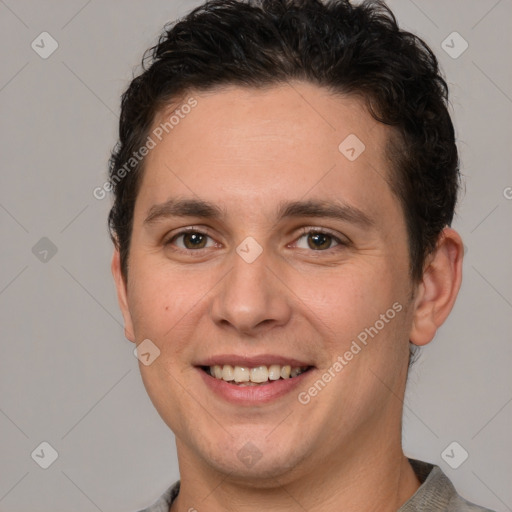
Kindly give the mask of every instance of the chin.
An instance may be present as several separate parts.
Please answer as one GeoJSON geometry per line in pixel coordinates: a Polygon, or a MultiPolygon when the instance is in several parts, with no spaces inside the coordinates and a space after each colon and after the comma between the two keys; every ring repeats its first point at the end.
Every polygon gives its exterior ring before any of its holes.
{"type": "Polygon", "coordinates": [[[268,429],[259,436],[255,435],[247,436],[226,436],[219,444],[219,439],[205,440],[204,438],[199,441],[200,445],[196,445],[196,451],[206,464],[216,471],[228,475],[230,480],[259,488],[271,488],[281,484],[281,480],[286,480],[291,471],[295,471],[305,457],[300,455],[297,450],[297,446],[288,439],[288,443],[284,443],[283,440],[266,438],[268,434],[268,429]]]}
{"type": "Polygon", "coordinates": [[[257,488],[272,488],[282,485],[283,480],[286,480],[291,471],[297,468],[296,463],[289,461],[285,462],[274,457],[265,459],[264,454],[260,460],[250,467],[240,462],[238,459],[228,458],[221,461],[209,461],[210,465],[217,471],[229,475],[229,479],[234,482],[242,483],[247,486],[257,488]]]}

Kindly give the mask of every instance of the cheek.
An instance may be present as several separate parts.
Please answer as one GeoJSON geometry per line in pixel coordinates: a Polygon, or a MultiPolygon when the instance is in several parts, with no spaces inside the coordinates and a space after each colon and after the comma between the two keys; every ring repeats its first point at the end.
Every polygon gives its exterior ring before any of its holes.
{"type": "Polygon", "coordinates": [[[366,262],[358,263],[354,262],[337,268],[326,269],[321,272],[317,271],[313,274],[300,274],[293,284],[293,289],[299,298],[306,300],[312,309],[313,307],[327,323],[336,322],[343,317],[359,318],[378,313],[387,302],[393,294],[393,284],[387,272],[366,262]]]}
{"type": "Polygon", "coordinates": [[[371,360],[385,364],[400,356],[407,344],[407,318],[408,289],[402,273],[386,258],[379,258],[378,265],[376,259],[372,259],[372,264],[355,264],[339,269],[337,274],[332,273],[323,277],[309,280],[302,279],[301,283],[296,283],[297,295],[302,298],[309,308],[302,308],[309,315],[313,324],[324,333],[324,346],[334,359],[350,348],[355,340],[361,347],[361,354],[356,357],[360,361],[371,360]]]}
{"type": "Polygon", "coordinates": [[[133,264],[138,270],[131,275],[131,284],[128,296],[130,309],[137,339],[148,338],[154,340],[157,345],[163,343],[164,339],[170,336],[173,331],[179,331],[187,322],[187,317],[192,315],[195,306],[199,303],[201,298],[207,292],[200,286],[200,280],[192,277],[187,278],[183,273],[174,272],[153,266],[147,262],[143,265],[133,264]]]}

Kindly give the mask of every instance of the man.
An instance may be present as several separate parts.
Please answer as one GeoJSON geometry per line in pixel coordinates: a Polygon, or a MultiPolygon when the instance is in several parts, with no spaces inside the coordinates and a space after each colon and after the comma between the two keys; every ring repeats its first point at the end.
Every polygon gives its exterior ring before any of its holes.
{"type": "Polygon", "coordinates": [[[128,339],[137,345],[143,382],[157,410],[176,436],[180,478],[148,511],[340,511],[484,511],[460,497],[439,467],[406,458],[401,447],[402,404],[412,347],[427,345],[450,313],[460,287],[463,249],[461,238],[451,227],[458,187],[458,158],[453,128],[447,109],[447,88],[432,52],[416,36],[400,30],[387,6],[376,2],[353,6],[345,1],[211,1],[168,28],[150,53],[150,63],[123,94],[119,141],[111,158],[110,180],[116,198],[109,218],[115,249],[112,266],[128,339]]]}

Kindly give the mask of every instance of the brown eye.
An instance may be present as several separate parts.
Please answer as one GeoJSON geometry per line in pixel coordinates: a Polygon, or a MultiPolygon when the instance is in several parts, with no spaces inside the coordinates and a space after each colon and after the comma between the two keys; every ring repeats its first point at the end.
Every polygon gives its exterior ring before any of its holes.
{"type": "Polygon", "coordinates": [[[206,240],[206,236],[199,233],[187,233],[183,235],[183,240],[184,244],[187,249],[191,249],[204,248],[206,240]]]}
{"type": "Polygon", "coordinates": [[[321,233],[308,233],[308,245],[311,249],[316,250],[328,249],[330,247],[333,237],[327,234],[321,233]]]}
{"type": "Polygon", "coordinates": [[[298,247],[302,249],[308,249],[316,251],[325,251],[340,245],[345,245],[340,239],[326,232],[320,231],[304,230],[303,233],[296,242],[298,247]],[[306,237],[306,244],[299,242],[306,237]]]}
{"type": "Polygon", "coordinates": [[[165,245],[176,245],[179,249],[188,250],[194,250],[203,249],[211,246],[213,244],[207,245],[209,236],[207,235],[198,231],[193,231],[185,231],[177,234],[168,241],[165,245]]]}

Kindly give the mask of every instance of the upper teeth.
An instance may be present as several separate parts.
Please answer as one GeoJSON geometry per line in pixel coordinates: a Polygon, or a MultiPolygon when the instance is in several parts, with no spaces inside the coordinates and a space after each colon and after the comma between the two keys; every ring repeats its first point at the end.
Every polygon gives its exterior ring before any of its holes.
{"type": "Polygon", "coordinates": [[[209,366],[209,374],[218,379],[222,379],[226,381],[245,382],[261,383],[274,380],[281,378],[285,379],[292,378],[305,371],[309,367],[295,367],[293,368],[289,365],[282,366],[275,364],[268,366],[259,366],[251,368],[243,366],[221,365],[209,366]]]}

